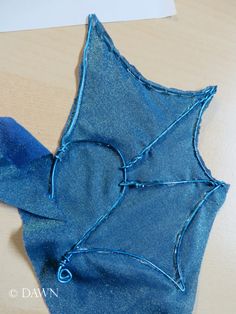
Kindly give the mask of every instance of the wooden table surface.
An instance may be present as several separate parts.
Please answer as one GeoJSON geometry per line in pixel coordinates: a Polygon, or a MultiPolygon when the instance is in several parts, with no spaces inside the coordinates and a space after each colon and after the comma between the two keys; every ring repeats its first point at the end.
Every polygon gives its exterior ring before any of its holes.
{"type": "MultiPolygon", "coordinates": [[[[236,314],[236,230],[236,193],[235,189],[236,131],[236,4],[234,0],[223,1],[217,0],[194,1],[178,0],[177,5],[177,15],[171,18],[113,23],[103,23],[120,52],[147,78],[169,87],[174,87],[186,90],[195,90],[210,85],[218,85],[218,91],[203,117],[199,141],[199,148],[207,166],[211,169],[214,176],[231,184],[227,199],[217,215],[208,242],[201,269],[194,314],[236,314]]],[[[69,27],[6,33],[0,33],[0,116],[12,116],[54,153],[74,98],[78,84],[77,72],[85,37],[86,25],[69,27]]],[[[39,287],[23,247],[21,221],[16,209],[0,203],[0,216],[1,258],[0,313],[49,313],[42,298],[9,297],[10,289],[34,288],[39,287]]]]}

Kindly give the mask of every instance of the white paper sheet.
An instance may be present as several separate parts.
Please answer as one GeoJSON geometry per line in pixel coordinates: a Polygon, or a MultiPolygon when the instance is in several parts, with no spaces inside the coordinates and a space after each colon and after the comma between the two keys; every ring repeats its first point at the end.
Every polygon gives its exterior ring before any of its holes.
{"type": "Polygon", "coordinates": [[[95,13],[101,22],[106,22],[132,20],[140,19],[161,18],[176,14],[175,4],[173,0],[120,0],[116,1],[108,0],[19,0],[0,0],[0,32],[23,30],[32,29],[54,27],[82,24],[87,23],[87,17],[89,13],[95,13]]]}

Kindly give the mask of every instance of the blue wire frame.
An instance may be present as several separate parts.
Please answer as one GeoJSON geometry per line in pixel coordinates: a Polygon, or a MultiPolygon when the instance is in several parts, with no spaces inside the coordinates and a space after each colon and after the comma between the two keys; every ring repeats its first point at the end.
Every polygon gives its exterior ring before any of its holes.
{"type": "Polygon", "coordinates": [[[64,254],[59,263],[57,273],[57,278],[60,283],[68,283],[72,278],[72,274],[66,266],[75,254],[110,254],[120,256],[125,256],[137,261],[163,275],[175,285],[179,289],[183,292],[185,291],[185,286],[180,265],[180,249],[185,234],[189,226],[193,221],[199,211],[207,200],[217,190],[226,183],[213,178],[202,159],[197,148],[197,137],[200,125],[201,117],[204,110],[216,91],[216,86],[209,86],[203,90],[198,92],[191,92],[183,91],[172,88],[166,88],[144,78],[133,65],[129,64],[127,60],[119,53],[104,28],[102,32],[97,30],[99,36],[102,36],[106,43],[112,49],[110,50],[115,56],[119,58],[126,69],[130,73],[143,84],[148,86],[148,88],[153,88],[158,92],[163,92],[169,94],[192,96],[197,95],[203,95],[204,97],[193,104],[186,110],[160,134],[134,157],[127,162],[120,150],[111,144],[99,141],[88,140],[74,141],[67,141],[73,130],[78,117],[83,93],[87,67],[87,57],[92,28],[92,23],[96,21],[96,16],[90,13],[88,23],[88,29],[81,67],[81,76],[80,85],[78,91],[78,97],[75,103],[75,111],[72,116],[71,123],[62,137],[60,146],[54,156],[50,175],[49,190],[49,198],[55,199],[55,179],[57,164],[63,160],[63,156],[73,144],[89,143],[93,145],[100,145],[111,150],[119,156],[121,164],[120,170],[123,171],[123,180],[120,184],[120,192],[119,196],[111,207],[101,216],[87,230],[78,242],[73,245],[71,249],[64,254]],[[207,184],[213,186],[197,204],[190,213],[177,235],[173,253],[173,265],[175,272],[174,278],[145,257],[118,249],[93,247],[89,248],[82,246],[90,236],[110,215],[119,205],[123,200],[126,190],[130,186],[135,186],[136,188],[145,187],[152,187],[162,185],[175,185],[178,184],[207,184]],[[136,163],[141,161],[146,153],[165,135],[178,123],[198,105],[202,105],[194,131],[193,142],[194,153],[200,166],[203,170],[209,179],[188,180],[174,181],[154,181],[150,182],[128,181],[127,176],[127,169],[132,167],[136,163]]]}

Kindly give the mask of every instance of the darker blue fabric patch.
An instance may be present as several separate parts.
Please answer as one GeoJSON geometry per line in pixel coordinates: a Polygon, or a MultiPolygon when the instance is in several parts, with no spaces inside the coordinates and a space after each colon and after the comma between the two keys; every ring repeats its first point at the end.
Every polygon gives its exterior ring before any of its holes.
{"type": "Polygon", "coordinates": [[[217,86],[209,86],[197,91],[186,91],[162,86],[143,77],[141,73],[120,54],[106,30],[95,14],[90,14],[82,61],[79,70],[80,83],[56,153],[52,153],[40,143],[26,130],[12,118],[0,117],[0,200],[18,208],[23,222],[23,235],[25,248],[33,266],[41,287],[57,291],[57,296],[43,295],[50,313],[132,313],[191,314],[194,304],[200,267],[211,228],[217,213],[224,202],[230,185],[215,178],[205,164],[198,149],[198,138],[202,116],[217,90],[217,86]]]}

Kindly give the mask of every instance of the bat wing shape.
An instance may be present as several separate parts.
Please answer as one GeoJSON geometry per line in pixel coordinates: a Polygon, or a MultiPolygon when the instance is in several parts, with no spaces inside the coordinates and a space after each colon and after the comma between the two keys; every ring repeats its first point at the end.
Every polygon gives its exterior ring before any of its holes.
{"type": "MultiPolygon", "coordinates": [[[[80,313],[131,313],[190,314],[193,307],[201,262],[211,228],[217,212],[225,200],[229,184],[215,178],[205,164],[198,150],[198,138],[202,114],[208,106],[217,90],[217,86],[209,86],[197,91],[185,91],[164,86],[146,79],[136,68],[125,59],[115,46],[111,38],[95,14],[90,14],[82,60],[79,70],[80,81],[77,93],[64,129],[57,152],[53,156],[36,141],[31,150],[28,142],[28,157],[17,166],[18,157],[7,158],[4,152],[0,170],[0,200],[26,210],[23,214],[25,245],[42,287],[50,287],[60,292],[60,302],[55,298],[44,298],[51,313],[72,313],[78,308],[80,313]]],[[[8,142],[8,151],[14,152],[14,147],[8,142]]]]}

